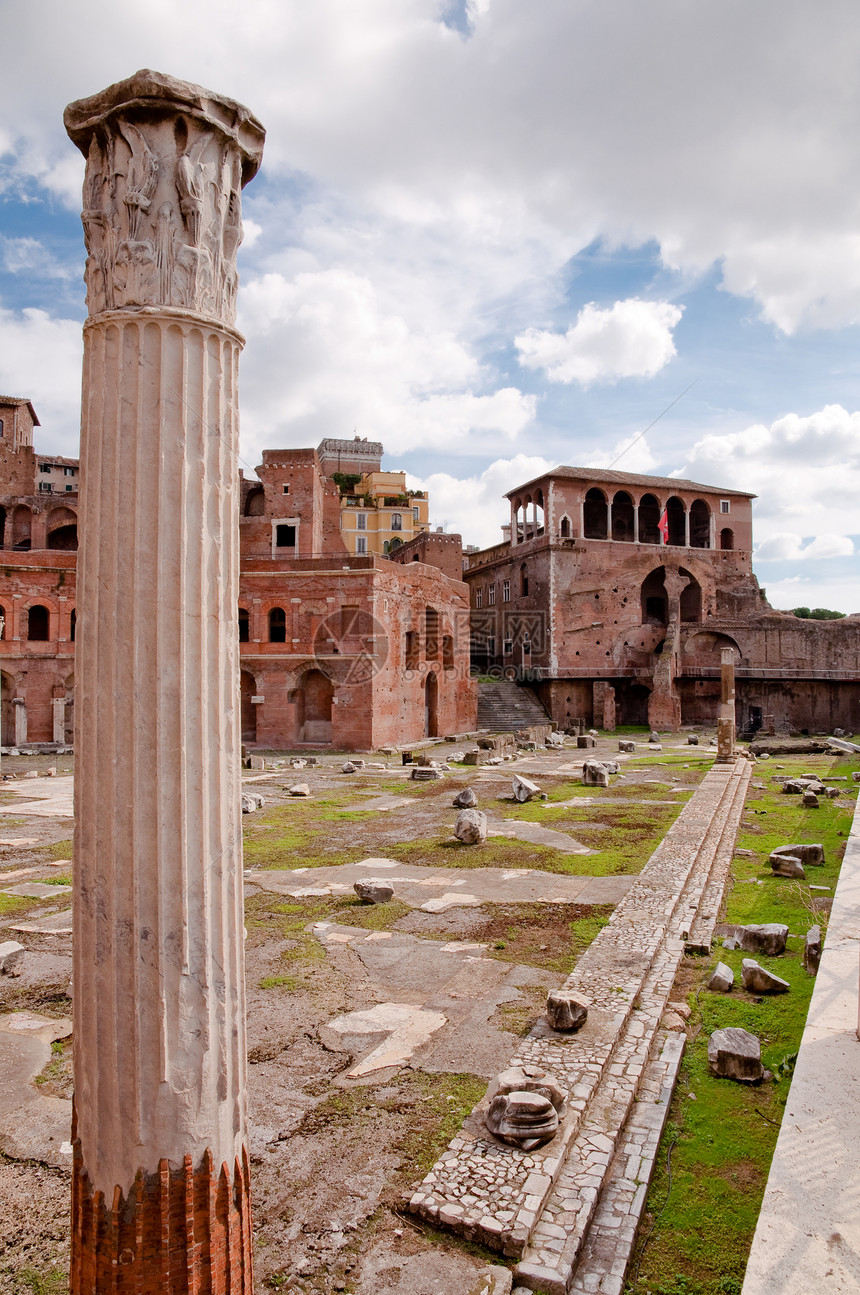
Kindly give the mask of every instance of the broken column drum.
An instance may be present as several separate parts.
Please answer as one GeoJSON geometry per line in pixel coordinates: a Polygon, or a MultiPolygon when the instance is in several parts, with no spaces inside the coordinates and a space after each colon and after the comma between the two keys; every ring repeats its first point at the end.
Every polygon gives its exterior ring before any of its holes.
{"type": "Polygon", "coordinates": [[[86,156],[83,221],[88,255],[81,445],[81,544],[78,561],[75,734],[76,817],[74,922],[75,1080],[71,1292],[252,1292],[252,1272],[245,1095],[246,1062],[242,907],[238,632],[237,365],[243,338],[235,331],[236,253],[241,237],[240,192],[261,163],[264,129],[244,107],[192,85],[147,70],[65,110],[68,135],[86,156]]]}

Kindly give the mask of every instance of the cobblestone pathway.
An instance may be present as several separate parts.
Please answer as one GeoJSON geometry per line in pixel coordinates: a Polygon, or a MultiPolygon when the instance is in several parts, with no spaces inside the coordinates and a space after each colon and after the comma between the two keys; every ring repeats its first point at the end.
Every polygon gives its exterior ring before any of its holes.
{"type": "Polygon", "coordinates": [[[571,1038],[554,1033],[543,1020],[536,1025],[510,1064],[537,1064],[552,1072],[568,1093],[565,1118],[554,1141],[528,1154],[490,1139],[482,1123],[486,1100],[479,1105],[408,1203],[414,1213],[489,1245],[517,1261],[516,1278],[523,1290],[542,1290],[548,1295],[591,1292],[619,1295],[683,1048],[684,1036],[660,1030],[660,1022],[685,946],[702,948],[710,942],[749,780],[751,767],[744,761],[711,769],[602,931],[586,951],[565,984],[591,998],[587,1025],[571,1038]]]}

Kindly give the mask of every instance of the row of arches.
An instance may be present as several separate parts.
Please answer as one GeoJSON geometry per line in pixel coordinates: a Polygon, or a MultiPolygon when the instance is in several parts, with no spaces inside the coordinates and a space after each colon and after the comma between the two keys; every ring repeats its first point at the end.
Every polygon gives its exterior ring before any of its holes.
{"type": "MultiPolygon", "coordinates": [[[[58,613],[47,605],[39,603],[34,603],[21,609],[18,614],[18,639],[28,642],[50,642],[59,637],[58,613]]],[[[11,608],[0,603],[0,616],[3,622],[2,634],[3,640],[9,640],[11,625],[11,608]]],[[[69,641],[75,642],[76,624],[76,610],[72,608],[69,614],[69,641]]]]}
{"type": "MultiPolygon", "coordinates": [[[[34,529],[34,512],[28,505],[20,504],[9,510],[0,505],[0,547],[21,551],[28,551],[33,547],[34,529]]],[[[78,547],[77,515],[73,509],[64,506],[49,510],[44,516],[45,538],[45,548],[57,551],[76,551],[78,547]]]]}
{"type": "MultiPolygon", "coordinates": [[[[611,499],[597,486],[587,491],[582,508],[582,535],[588,538],[658,545],[663,541],[660,524],[664,509],[656,495],[646,492],[636,503],[629,492],[622,490],[615,493],[611,499]]],[[[714,547],[713,513],[707,502],[701,499],[694,500],[688,509],[680,497],[672,496],[665,503],[665,543],[669,545],[707,549],[714,547]]],[[[722,528],[719,538],[719,548],[732,549],[734,537],[730,528],[722,528]]],[[[564,539],[570,532],[570,518],[562,517],[560,532],[564,539]]]]}
{"type": "Polygon", "coordinates": [[[544,534],[546,522],[543,493],[538,489],[533,495],[517,496],[512,502],[512,527],[511,531],[512,543],[517,543],[544,534]]]}

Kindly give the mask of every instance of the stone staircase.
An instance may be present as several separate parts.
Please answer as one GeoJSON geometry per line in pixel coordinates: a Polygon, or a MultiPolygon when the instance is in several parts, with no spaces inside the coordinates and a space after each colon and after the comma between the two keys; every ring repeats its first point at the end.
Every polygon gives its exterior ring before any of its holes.
{"type": "Polygon", "coordinates": [[[521,1290],[541,1290],[547,1295],[593,1292],[620,1295],[686,1036],[661,1029],[660,1021],[686,945],[710,943],[750,776],[750,764],[741,760],[735,766],[716,766],[709,772],[604,928],[577,964],[566,984],[592,999],[587,1024],[570,1038],[552,1032],[544,1021],[538,1022],[511,1064],[539,1065],[555,1074],[568,1093],[566,1120],[552,1142],[527,1154],[487,1138],[480,1105],[409,1202],[413,1212],[491,1246],[518,1260],[515,1275],[521,1290]]]}
{"type": "Polygon", "coordinates": [[[531,689],[508,680],[500,680],[489,682],[480,681],[478,687],[478,730],[489,732],[513,732],[535,725],[545,725],[551,722],[543,706],[531,689]]]}

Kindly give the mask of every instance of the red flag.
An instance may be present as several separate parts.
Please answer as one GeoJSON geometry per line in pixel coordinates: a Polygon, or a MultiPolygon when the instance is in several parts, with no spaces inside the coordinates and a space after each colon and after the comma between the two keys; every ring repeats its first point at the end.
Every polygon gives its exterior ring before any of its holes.
{"type": "Polygon", "coordinates": [[[661,537],[661,541],[663,545],[668,544],[668,512],[666,507],[658,520],[658,527],[661,537]]]}

